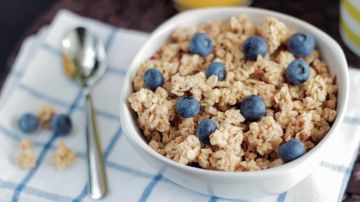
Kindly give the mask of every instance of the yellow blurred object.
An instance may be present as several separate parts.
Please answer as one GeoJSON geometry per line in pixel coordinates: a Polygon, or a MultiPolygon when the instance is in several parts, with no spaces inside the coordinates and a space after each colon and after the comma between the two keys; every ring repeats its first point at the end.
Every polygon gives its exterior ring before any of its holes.
{"type": "Polygon", "coordinates": [[[174,4],[175,3],[179,10],[190,9],[205,7],[227,6],[235,6],[248,5],[253,1],[251,0],[174,0],[174,4]]]}
{"type": "Polygon", "coordinates": [[[74,65],[71,60],[67,55],[63,55],[64,66],[65,68],[65,73],[69,76],[74,77],[75,73],[75,69],[74,65]]]}

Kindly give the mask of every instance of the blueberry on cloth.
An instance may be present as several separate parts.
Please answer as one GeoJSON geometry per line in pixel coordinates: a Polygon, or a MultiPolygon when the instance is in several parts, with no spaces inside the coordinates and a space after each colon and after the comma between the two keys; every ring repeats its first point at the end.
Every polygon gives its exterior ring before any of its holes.
{"type": "Polygon", "coordinates": [[[210,119],[203,119],[199,124],[197,128],[197,136],[200,141],[205,144],[210,144],[209,136],[217,129],[217,125],[216,125],[215,121],[214,121],[210,119]]]}
{"type": "Polygon", "coordinates": [[[265,41],[262,37],[257,36],[253,36],[244,41],[243,46],[242,48],[245,56],[245,59],[249,60],[256,61],[258,55],[260,55],[263,57],[265,57],[267,53],[268,49],[268,47],[265,41]]]}
{"type": "Polygon", "coordinates": [[[152,90],[156,90],[156,88],[162,86],[164,83],[164,78],[161,72],[158,70],[154,68],[149,68],[144,74],[143,79],[146,86],[148,88],[152,90]]]}
{"type": "Polygon", "coordinates": [[[193,35],[189,43],[189,47],[188,47],[190,52],[198,54],[202,56],[208,56],[213,50],[213,46],[212,41],[208,34],[204,33],[197,33],[193,35]]]}
{"type": "Polygon", "coordinates": [[[71,130],[72,128],[72,124],[71,120],[69,116],[65,114],[58,114],[53,117],[51,121],[51,129],[56,133],[54,134],[60,135],[64,135],[68,134],[71,130]]]}
{"type": "Polygon", "coordinates": [[[287,142],[280,145],[279,150],[278,152],[280,157],[283,161],[285,163],[292,161],[298,158],[304,154],[305,152],[305,148],[303,142],[297,139],[292,139],[287,142]]]}
{"type": "Polygon", "coordinates": [[[255,95],[250,95],[245,98],[240,105],[240,111],[242,115],[248,121],[257,121],[261,119],[265,114],[266,109],[266,105],[264,100],[261,96],[255,95]]]}
{"type": "Polygon", "coordinates": [[[219,81],[223,81],[225,79],[226,73],[226,69],[224,64],[220,62],[212,62],[208,67],[206,73],[206,77],[209,78],[210,76],[215,75],[217,76],[219,81]]]}
{"type": "Polygon", "coordinates": [[[302,57],[303,57],[307,56],[311,54],[315,47],[315,41],[311,34],[301,32],[297,32],[299,33],[296,33],[289,38],[287,46],[290,52],[291,52],[297,56],[302,57]]]}
{"type": "Polygon", "coordinates": [[[38,128],[39,124],[38,118],[34,115],[30,113],[24,113],[26,114],[22,115],[18,123],[20,128],[22,132],[27,133],[31,133],[35,131],[38,128]]]}
{"type": "Polygon", "coordinates": [[[294,85],[298,85],[303,83],[309,79],[311,70],[307,62],[303,60],[299,59],[295,60],[289,64],[286,70],[285,75],[288,82],[294,85]]]}
{"type": "Polygon", "coordinates": [[[179,98],[176,103],[176,112],[181,116],[185,118],[193,117],[194,116],[200,112],[200,103],[198,100],[191,96],[183,96],[179,98]]]}

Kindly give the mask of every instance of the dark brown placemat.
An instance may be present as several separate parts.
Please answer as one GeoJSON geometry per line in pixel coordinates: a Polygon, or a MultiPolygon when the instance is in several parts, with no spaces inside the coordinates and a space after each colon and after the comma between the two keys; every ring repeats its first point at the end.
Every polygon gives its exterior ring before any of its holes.
{"type": "MultiPolygon", "coordinates": [[[[160,24],[167,19],[177,13],[171,0],[158,0],[154,1],[144,0],[103,0],[99,1],[87,0],[60,0],[53,6],[36,20],[28,31],[24,33],[23,38],[36,32],[42,26],[50,23],[56,13],[60,9],[68,9],[81,15],[88,17],[97,19],[115,26],[122,27],[150,32],[156,28],[160,24]]],[[[253,6],[277,11],[297,17],[306,21],[320,28],[337,40],[344,49],[349,65],[360,68],[360,59],[347,48],[342,41],[338,30],[339,12],[339,0],[303,0],[299,1],[277,0],[254,0],[253,6]]],[[[359,157],[357,162],[344,198],[345,201],[360,201],[360,164],[359,157]]],[[[16,47],[8,60],[8,68],[10,67],[17,53],[21,40],[16,47]]]]}

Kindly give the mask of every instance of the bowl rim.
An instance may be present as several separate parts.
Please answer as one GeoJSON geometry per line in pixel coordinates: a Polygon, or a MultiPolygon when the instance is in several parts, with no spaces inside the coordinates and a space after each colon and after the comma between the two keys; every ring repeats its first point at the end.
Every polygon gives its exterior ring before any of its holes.
{"type": "MultiPolygon", "coordinates": [[[[300,25],[307,28],[308,31],[314,35],[321,37],[331,45],[334,48],[330,51],[338,52],[338,59],[342,65],[337,68],[342,68],[341,74],[343,74],[345,82],[342,86],[343,96],[343,104],[337,106],[337,116],[330,129],[321,141],[316,146],[299,158],[295,160],[277,167],[270,168],[262,170],[238,172],[232,171],[224,171],[203,169],[181,164],[173,160],[169,159],[153,150],[142,138],[140,134],[135,130],[129,131],[127,125],[131,124],[128,119],[120,118],[121,125],[127,138],[147,153],[148,153],[163,163],[184,171],[192,172],[200,175],[215,176],[219,176],[227,178],[247,178],[281,174],[282,172],[294,169],[305,161],[307,157],[311,156],[327,143],[331,137],[335,135],[335,131],[343,121],[346,111],[349,94],[349,82],[348,67],[345,55],[339,44],[331,37],[323,31],[316,27],[304,21],[286,14],[261,8],[239,7],[217,7],[213,8],[205,8],[189,10],[178,14],[165,21],[153,31],[145,44],[139,50],[133,59],[129,66],[129,69],[138,68],[135,64],[144,47],[145,47],[152,43],[152,39],[159,37],[162,33],[174,28],[172,24],[182,18],[201,12],[215,12],[224,11],[222,12],[237,11],[239,12],[244,11],[257,13],[258,12],[277,18],[281,18],[291,22],[291,23],[300,25]]],[[[120,103],[120,117],[125,117],[127,108],[129,107],[127,100],[129,94],[125,89],[122,93],[120,103]]],[[[130,71],[127,71],[124,81],[125,83],[124,87],[132,88],[130,84],[133,78],[131,76],[130,71]]],[[[135,125],[134,127],[139,127],[135,125]]]]}

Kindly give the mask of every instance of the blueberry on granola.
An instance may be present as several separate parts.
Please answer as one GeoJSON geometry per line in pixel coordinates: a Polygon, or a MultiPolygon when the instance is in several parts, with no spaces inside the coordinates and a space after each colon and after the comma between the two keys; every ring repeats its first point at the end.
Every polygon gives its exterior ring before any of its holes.
{"type": "Polygon", "coordinates": [[[217,129],[217,125],[214,120],[208,119],[203,119],[199,124],[197,128],[197,136],[202,143],[206,144],[210,144],[209,136],[217,129]]]}
{"type": "Polygon", "coordinates": [[[279,150],[278,152],[280,157],[283,161],[285,163],[287,163],[296,159],[303,155],[305,152],[305,148],[303,142],[299,141],[301,140],[294,139],[292,139],[287,142],[280,145],[279,150]]]}
{"type": "Polygon", "coordinates": [[[188,47],[190,52],[198,54],[202,56],[208,56],[213,50],[213,46],[212,41],[208,34],[204,33],[197,33],[193,35],[189,43],[189,47],[188,47]]]}
{"type": "Polygon", "coordinates": [[[244,53],[245,57],[245,59],[249,60],[256,61],[258,55],[265,57],[268,51],[268,47],[265,41],[262,37],[257,36],[253,36],[244,41],[242,49],[244,53]]]}
{"type": "Polygon", "coordinates": [[[307,81],[309,79],[310,75],[310,68],[307,62],[301,59],[297,59],[290,63],[287,68],[285,73],[286,79],[288,82],[294,85],[298,85],[303,83],[307,81]]]}
{"type": "Polygon", "coordinates": [[[287,48],[288,46],[289,51],[296,55],[296,56],[303,57],[307,56],[311,54],[315,47],[315,41],[311,34],[301,32],[293,34],[288,41],[287,48]]]}
{"type": "Polygon", "coordinates": [[[182,117],[187,118],[192,117],[199,113],[200,111],[200,103],[198,100],[191,96],[183,96],[179,98],[176,103],[176,112],[182,117]]]}
{"type": "Polygon", "coordinates": [[[206,77],[208,78],[213,75],[217,76],[219,81],[223,81],[225,79],[226,73],[226,69],[224,64],[220,62],[212,62],[208,67],[206,73],[206,77]]]}
{"type": "Polygon", "coordinates": [[[257,121],[261,119],[265,114],[266,109],[266,105],[264,100],[261,96],[255,95],[251,95],[246,97],[245,98],[240,105],[240,111],[243,117],[248,121],[257,121]]]}
{"type": "Polygon", "coordinates": [[[156,90],[157,87],[161,87],[164,83],[164,78],[161,72],[158,70],[154,68],[149,68],[144,74],[143,79],[146,86],[148,88],[152,90],[156,90]]]}
{"type": "Polygon", "coordinates": [[[58,114],[52,118],[51,124],[51,128],[57,136],[58,135],[64,135],[68,134],[71,130],[72,128],[72,124],[71,120],[69,116],[65,114],[58,114]]]}
{"type": "Polygon", "coordinates": [[[29,113],[25,113],[27,114],[22,115],[18,123],[20,128],[22,132],[27,133],[31,133],[35,131],[38,128],[39,124],[37,117],[33,114],[29,113]]]}

